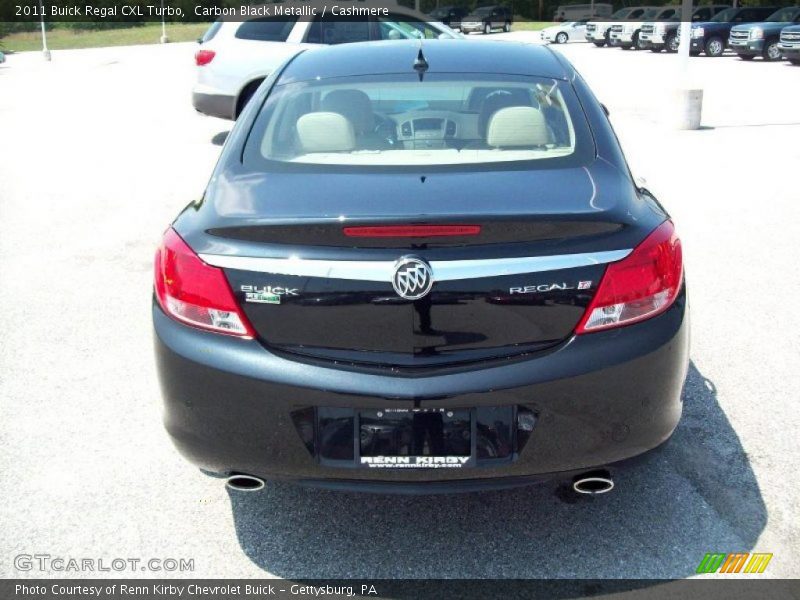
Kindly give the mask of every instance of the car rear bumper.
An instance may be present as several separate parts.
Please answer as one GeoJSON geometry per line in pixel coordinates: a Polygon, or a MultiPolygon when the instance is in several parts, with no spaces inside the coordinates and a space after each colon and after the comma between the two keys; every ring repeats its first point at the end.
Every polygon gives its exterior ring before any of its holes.
{"type": "Polygon", "coordinates": [[[207,115],[230,120],[235,120],[236,116],[236,99],[234,96],[211,93],[195,90],[192,95],[192,103],[195,109],[199,112],[207,115]]]}
{"type": "Polygon", "coordinates": [[[203,332],[175,322],[154,305],[155,349],[164,405],[165,426],[179,451],[196,466],[218,473],[247,473],[267,479],[288,479],[312,485],[378,491],[390,485],[397,491],[420,492],[510,487],[560,477],[625,460],[649,451],[668,439],[678,422],[682,409],[681,392],[688,364],[688,319],[684,293],[672,308],[654,319],[620,329],[576,337],[539,356],[450,369],[431,375],[394,375],[294,360],[268,351],[258,342],[203,332]],[[527,442],[506,461],[455,469],[374,469],[346,463],[333,467],[317,455],[319,438],[302,439],[296,415],[328,409],[447,409],[522,406],[536,417],[527,442]]]}

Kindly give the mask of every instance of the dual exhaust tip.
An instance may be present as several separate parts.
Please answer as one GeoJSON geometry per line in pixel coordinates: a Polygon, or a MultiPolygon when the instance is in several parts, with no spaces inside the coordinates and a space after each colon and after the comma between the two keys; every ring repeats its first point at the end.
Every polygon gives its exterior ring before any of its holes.
{"type": "Polygon", "coordinates": [[[576,493],[587,495],[600,495],[611,491],[614,487],[614,483],[609,472],[605,470],[598,470],[579,475],[574,478],[572,486],[576,493]]]}
{"type": "MultiPolygon", "coordinates": [[[[608,471],[601,470],[591,472],[582,474],[574,478],[572,486],[576,493],[587,495],[600,495],[611,491],[614,487],[614,483],[608,471]]],[[[226,479],[226,487],[233,490],[241,492],[254,492],[262,490],[265,486],[265,480],[251,475],[241,474],[233,474],[226,479]]]]}
{"type": "Polygon", "coordinates": [[[243,474],[233,474],[226,479],[226,487],[232,490],[243,492],[254,492],[259,491],[265,487],[265,482],[264,480],[254,476],[243,474]]]}

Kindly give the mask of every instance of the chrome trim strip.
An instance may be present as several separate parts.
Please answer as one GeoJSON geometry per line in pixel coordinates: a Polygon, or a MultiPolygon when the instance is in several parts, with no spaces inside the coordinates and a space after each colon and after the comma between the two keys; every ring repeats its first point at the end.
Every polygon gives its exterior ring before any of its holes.
{"type": "MultiPolygon", "coordinates": [[[[207,254],[199,254],[200,258],[208,264],[217,267],[284,275],[367,281],[392,282],[396,261],[345,261],[287,258],[268,258],[207,254]]],[[[631,253],[631,249],[589,253],[529,257],[442,261],[430,261],[434,281],[449,281],[549,271],[610,263],[623,259],[631,253]]],[[[398,256],[414,255],[413,251],[398,256]]]]}

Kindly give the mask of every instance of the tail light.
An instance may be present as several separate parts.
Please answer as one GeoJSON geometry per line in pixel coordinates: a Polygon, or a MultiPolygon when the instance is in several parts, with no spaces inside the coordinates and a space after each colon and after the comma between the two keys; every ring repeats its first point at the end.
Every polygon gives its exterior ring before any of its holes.
{"type": "Polygon", "coordinates": [[[252,327],[240,309],[222,270],[211,266],[202,261],[171,227],[166,232],[161,246],[156,253],[155,262],[155,291],[159,304],[166,313],[178,320],[202,329],[249,338],[255,337],[252,327]]]}
{"type": "Polygon", "coordinates": [[[656,229],[624,259],[609,265],[593,299],[576,329],[577,335],[627,325],[650,318],[665,311],[672,305],[680,290],[683,279],[682,250],[680,241],[675,232],[672,222],[666,221],[656,229]]]}
{"type": "Polygon", "coordinates": [[[203,66],[209,64],[214,58],[216,54],[213,50],[203,49],[199,49],[195,54],[195,61],[197,66],[203,66]]]}

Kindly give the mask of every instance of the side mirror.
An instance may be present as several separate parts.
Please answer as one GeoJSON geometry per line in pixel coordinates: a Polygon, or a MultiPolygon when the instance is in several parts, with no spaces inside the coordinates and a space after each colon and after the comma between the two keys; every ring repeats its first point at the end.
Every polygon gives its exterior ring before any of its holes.
{"type": "Polygon", "coordinates": [[[610,112],[606,105],[603,103],[601,103],[601,108],[602,106],[603,111],[607,117],[610,116],[610,112]]]}
{"type": "Polygon", "coordinates": [[[202,36],[201,38],[197,38],[197,42],[198,44],[202,44],[203,42],[202,36]]]}

